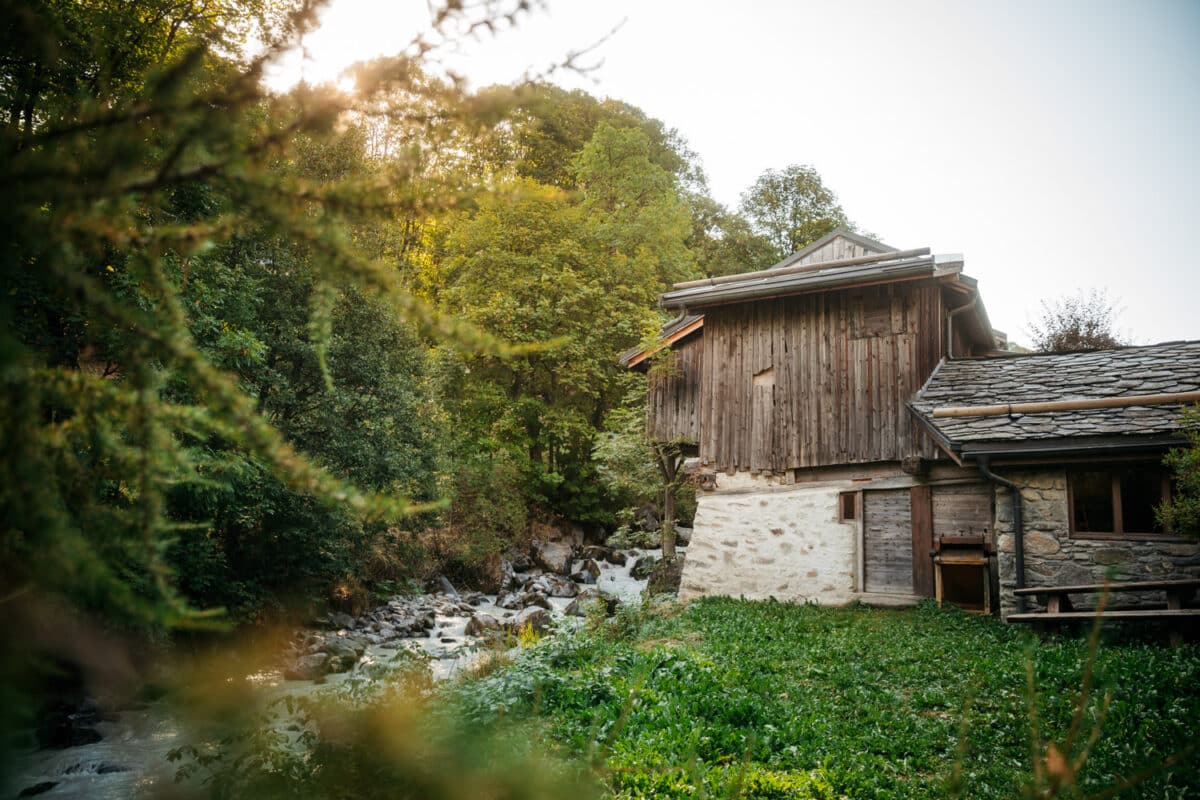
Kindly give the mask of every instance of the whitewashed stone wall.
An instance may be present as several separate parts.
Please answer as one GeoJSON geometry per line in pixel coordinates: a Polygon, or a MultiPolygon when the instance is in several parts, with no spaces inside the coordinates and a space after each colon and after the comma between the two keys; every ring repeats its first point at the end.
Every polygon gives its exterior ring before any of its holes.
{"type": "MultiPolygon", "coordinates": [[[[1159,540],[1155,541],[1072,539],[1069,533],[1066,475],[1061,469],[1002,473],[1022,487],[1026,584],[1030,586],[1099,583],[1111,574],[1113,581],[1151,580],[1200,576],[1200,542],[1159,540]]],[[[1006,489],[997,489],[996,528],[1002,615],[1015,611],[1015,561],[1011,495],[1006,489]]],[[[1163,602],[1161,593],[1136,594],[1123,593],[1115,600],[1122,605],[1136,605],[1142,602],[1163,602]]],[[[1029,610],[1041,609],[1031,598],[1029,610]]],[[[1077,606],[1088,607],[1081,594],[1077,606]]]]}
{"type": "Polygon", "coordinates": [[[681,599],[712,595],[833,604],[844,604],[854,599],[858,524],[838,522],[838,493],[855,487],[849,482],[785,485],[772,485],[770,481],[741,474],[734,476],[720,476],[721,492],[701,493],[680,589],[681,599]]]}

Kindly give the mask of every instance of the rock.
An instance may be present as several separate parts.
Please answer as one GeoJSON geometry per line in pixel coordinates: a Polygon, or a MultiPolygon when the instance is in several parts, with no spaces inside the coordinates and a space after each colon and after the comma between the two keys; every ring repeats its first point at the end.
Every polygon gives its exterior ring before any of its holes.
{"type": "Polygon", "coordinates": [[[504,554],[506,560],[514,572],[526,572],[534,567],[534,562],[529,553],[523,550],[510,550],[504,554]]]}
{"type": "Polygon", "coordinates": [[[79,705],[65,704],[56,707],[39,721],[36,732],[36,737],[40,747],[50,749],[62,749],[97,743],[103,738],[93,725],[101,721],[101,717],[93,704],[85,702],[79,705]]]}
{"type": "Polygon", "coordinates": [[[330,658],[328,654],[323,652],[319,652],[314,654],[302,656],[296,659],[291,666],[284,670],[284,678],[290,680],[314,680],[326,674],[330,658]]]}
{"type": "Polygon", "coordinates": [[[339,638],[326,642],[321,651],[329,655],[327,666],[327,672],[338,673],[348,671],[354,666],[365,651],[365,646],[358,641],[339,638]]]}
{"type": "Polygon", "coordinates": [[[634,578],[640,580],[647,579],[653,571],[655,566],[659,561],[658,557],[650,555],[646,555],[638,558],[631,569],[629,574],[634,578]]]}
{"type": "Polygon", "coordinates": [[[627,562],[627,556],[622,552],[613,550],[606,555],[605,560],[610,564],[618,566],[625,566],[627,562]]]}
{"type": "Polygon", "coordinates": [[[517,604],[513,610],[518,610],[533,606],[537,606],[548,610],[552,610],[552,605],[547,597],[543,594],[536,592],[526,592],[519,596],[517,604]]]}
{"type": "Polygon", "coordinates": [[[676,544],[682,547],[690,545],[693,533],[693,528],[681,526],[675,526],[676,544]]]}
{"type": "Polygon", "coordinates": [[[486,596],[479,592],[473,592],[465,598],[465,602],[467,605],[472,607],[480,605],[486,601],[486,596]]]}
{"type": "Polygon", "coordinates": [[[510,592],[497,598],[496,605],[501,608],[512,610],[516,610],[522,607],[520,604],[522,595],[515,592],[510,592]]]}
{"type": "Polygon", "coordinates": [[[1062,546],[1054,535],[1038,532],[1026,531],[1023,538],[1024,552],[1033,555],[1051,555],[1060,551],[1062,546]]]}
{"type": "Polygon", "coordinates": [[[559,577],[555,575],[544,576],[538,581],[543,581],[548,589],[543,593],[551,597],[568,598],[576,596],[579,591],[578,585],[573,581],[559,577]]]}
{"type": "Polygon", "coordinates": [[[492,615],[480,612],[473,615],[466,625],[465,633],[470,636],[485,636],[493,632],[497,632],[503,629],[502,623],[492,615]]]}
{"type": "Polygon", "coordinates": [[[534,562],[539,566],[554,574],[565,575],[569,573],[573,558],[573,547],[569,544],[557,541],[534,541],[532,554],[534,562]]]}
{"type": "Polygon", "coordinates": [[[603,604],[606,615],[612,615],[620,603],[619,598],[595,588],[589,588],[582,591],[564,610],[564,614],[570,616],[585,617],[589,606],[597,604],[603,604]]]}
{"type": "Polygon", "coordinates": [[[648,577],[647,594],[651,596],[662,594],[678,594],[683,569],[684,559],[683,555],[660,559],[654,566],[648,577]]]}
{"type": "Polygon", "coordinates": [[[343,612],[330,613],[328,617],[329,627],[336,629],[353,629],[355,626],[355,621],[350,615],[343,612]]]}
{"type": "Polygon", "coordinates": [[[512,633],[519,633],[528,627],[539,633],[544,633],[549,630],[551,619],[547,610],[537,606],[532,606],[523,610],[512,619],[506,622],[506,626],[512,633]]]}
{"type": "Polygon", "coordinates": [[[16,796],[20,798],[32,797],[44,794],[50,791],[59,784],[53,781],[43,781],[28,787],[20,791],[16,796]]]}
{"type": "Polygon", "coordinates": [[[598,562],[607,560],[612,552],[610,548],[598,545],[590,545],[583,548],[580,554],[580,558],[585,560],[590,559],[598,562]]]}
{"type": "Polygon", "coordinates": [[[577,584],[591,585],[596,583],[596,577],[583,570],[573,573],[569,576],[571,581],[577,584]]]}

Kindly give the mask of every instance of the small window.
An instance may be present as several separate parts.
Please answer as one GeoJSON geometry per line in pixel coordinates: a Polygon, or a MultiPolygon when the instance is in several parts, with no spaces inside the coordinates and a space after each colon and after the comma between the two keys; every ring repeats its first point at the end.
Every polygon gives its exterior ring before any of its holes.
{"type": "Polygon", "coordinates": [[[1170,483],[1166,474],[1155,466],[1125,468],[1117,470],[1077,470],[1069,473],[1069,491],[1071,534],[1078,538],[1149,538],[1166,535],[1156,520],[1155,509],[1170,496],[1170,483]]]}
{"type": "Polygon", "coordinates": [[[849,522],[857,520],[858,516],[857,511],[857,506],[858,492],[842,492],[839,496],[839,522],[849,522]]]}

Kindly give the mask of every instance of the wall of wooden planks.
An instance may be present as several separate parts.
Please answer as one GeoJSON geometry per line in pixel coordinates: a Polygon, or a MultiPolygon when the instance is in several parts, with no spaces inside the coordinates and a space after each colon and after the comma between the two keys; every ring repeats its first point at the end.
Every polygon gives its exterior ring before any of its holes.
{"type": "Polygon", "coordinates": [[[676,344],[663,361],[652,366],[648,375],[647,431],[651,439],[657,441],[681,440],[694,443],[700,440],[700,383],[703,366],[703,348],[701,335],[694,335],[676,344]]]}
{"type": "MultiPolygon", "coordinates": [[[[935,281],[920,281],[706,308],[700,362],[710,368],[700,371],[698,431],[688,421],[686,430],[698,432],[701,460],[721,471],[780,472],[795,468],[899,460],[908,456],[939,457],[935,444],[914,425],[905,403],[916,393],[946,351],[942,290],[935,281]]],[[[656,424],[672,414],[692,413],[686,402],[677,398],[669,411],[652,412],[656,424]]]]}

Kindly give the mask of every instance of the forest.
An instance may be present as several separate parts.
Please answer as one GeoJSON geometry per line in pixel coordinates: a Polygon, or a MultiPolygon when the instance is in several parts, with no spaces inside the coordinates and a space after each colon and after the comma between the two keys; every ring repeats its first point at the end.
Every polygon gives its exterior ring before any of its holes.
{"type": "MultiPolygon", "coordinates": [[[[105,0],[5,0],[0,57],[3,291],[0,295],[0,542],[5,653],[0,659],[0,765],[13,767],[18,736],[45,715],[45,700],[80,684],[134,687],[138,697],[174,697],[198,732],[171,754],[183,777],[210,774],[187,789],[211,796],[418,797],[704,796],[787,797],[1000,795],[1026,770],[987,756],[983,795],[939,780],[954,769],[956,724],[938,717],[936,755],[917,746],[921,786],[885,770],[871,776],[833,764],[807,731],[775,734],[755,701],[729,711],[728,741],[717,745],[686,733],[687,686],[710,680],[730,655],[689,648],[702,628],[727,637],[737,603],[629,608],[612,618],[590,612],[580,639],[565,638],[507,672],[500,654],[439,702],[393,703],[432,692],[402,657],[379,682],[306,705],[303,725],[282,734],[246,696],[224,686],[212,662],[250,668],[286,629],[334,612],[358,617],[390,599],[419,595],[446,583],[463,591],[499,592],[508,560],[539,531],[574,529],[599,542],[661,512],[664,483],[644,434],[645,376],[621,368],[620,353],[653,340],[668,317],[656,300],[674,282],[765,268],[837,227],[854,227],[816,170],[798,163],[765,172],[731,209],[712,199],[702,163],[683,133],[627,103],[557,86],[550,72],[517,84],[473,88],[441,66],[439,54],[461,40],[502,35],[532,12],[524,0],[436,6],[431,28],[391,56],[355,64],[348,83],[268,91],[263,74],[315,27],[322,4],[311,0],[150,0],[133,5],[105,0]],[[633,698],[655,670],[672,675],[659,694],[633,698]],[[637,639],[668,641],[663,657],[647,658],[637,639]],[[632,714],[633,707],[659,707],[657,722],[632,714]],[[642,759],[657,746],[689,756],[642,759]]],[[[1088,650],[1065,643],[1050,658],[1082,676],[1088,650]]],[[[1026,638],[1004,634],[1002,668],[1015,675],[1026,638]]],[[[959,681],[928,707],[956,711],[972,690],[959,681]]],[[[1150,741],[1173,748],[1179,729],[1163,722],[1150,741]]],[[[1047,725],[1069,723],[1071,707],[1054,700],[1047,725]]],[[[689,490],[672,484],[681,522],[688,522],[689,490]]],[[[1108,754],[1105,769],[1137,768],[1134,757],[1108,754]]],[[[929,627],[928,608],[910,619],[915,631],[929,627]]],[[[1023,758],[1019,744],[1004,740],[1004,758],[1023,758]]],[[[539,636],[524,628],[512,633],[528,646],[539,636]]],[[[1181,677],[1196,663],[1173,655],[1181,677]]],[[[579,69],[570,53],[556,69],[579,69]]],[[[1194,719],[1195,702],[1174,712],[1194,719]]]]}

